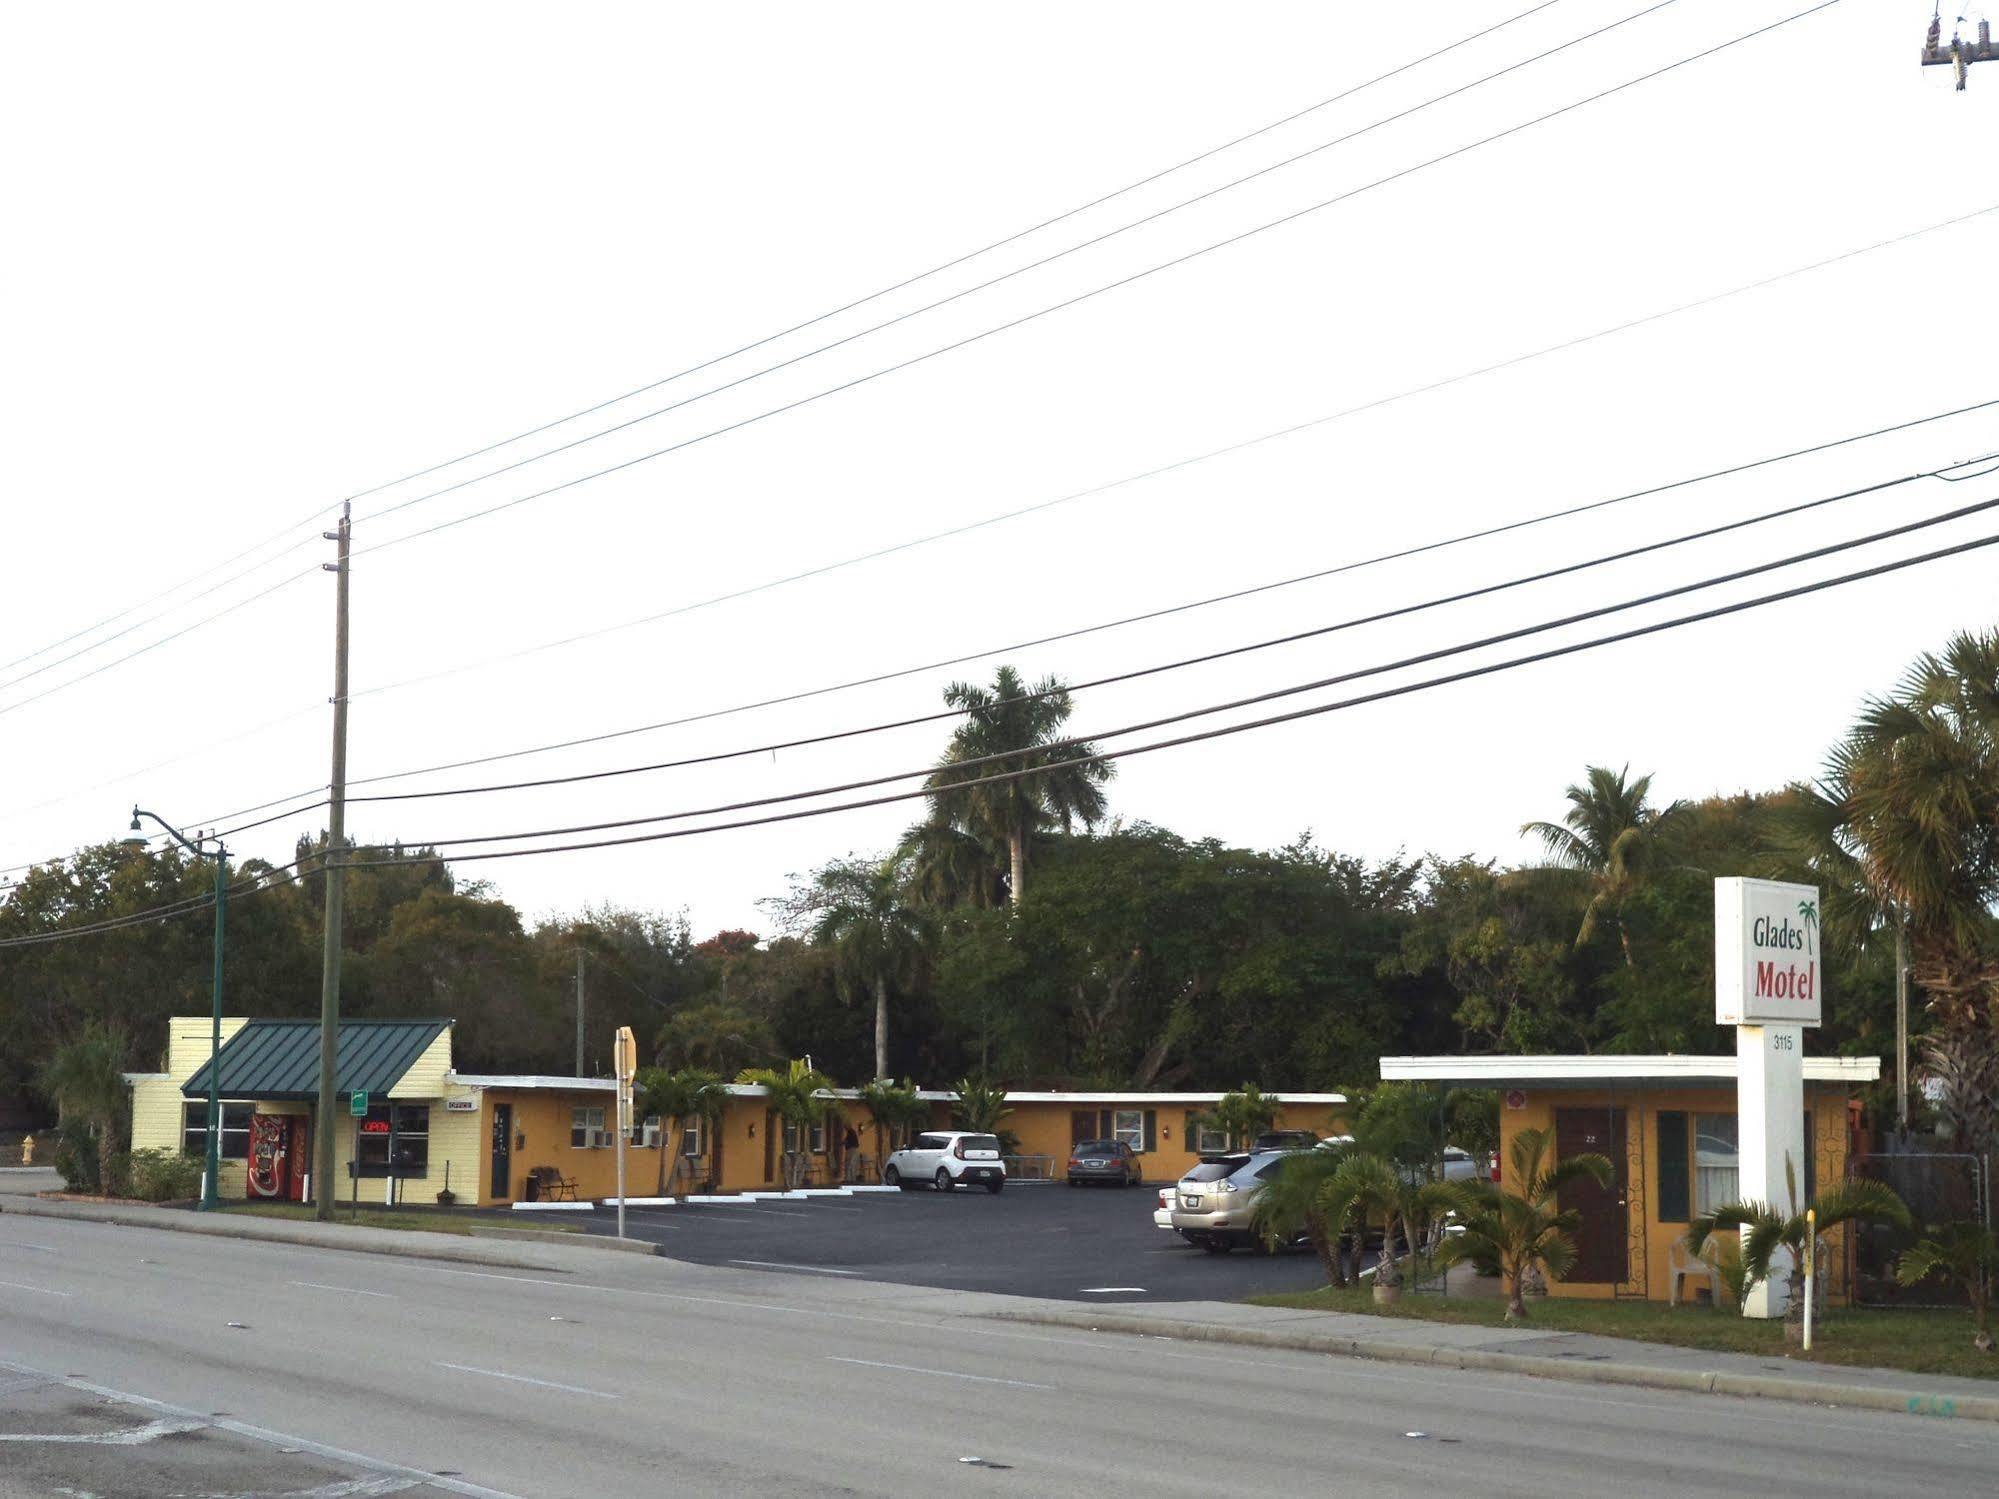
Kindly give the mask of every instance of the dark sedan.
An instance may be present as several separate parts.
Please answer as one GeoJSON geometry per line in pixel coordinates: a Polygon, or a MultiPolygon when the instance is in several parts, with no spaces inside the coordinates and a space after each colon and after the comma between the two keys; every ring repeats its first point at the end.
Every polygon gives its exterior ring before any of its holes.
{"type": "Polygon", "coordinates": [[[1114,1139],[1082,1141],[1074,1145],[1067,1163],[1066,1181],[1072,1187],[1090,1183],[1132,1187],[1141,1184],[1143,1172],[1136,1153],[1128,1143],[1114,1139]]]}

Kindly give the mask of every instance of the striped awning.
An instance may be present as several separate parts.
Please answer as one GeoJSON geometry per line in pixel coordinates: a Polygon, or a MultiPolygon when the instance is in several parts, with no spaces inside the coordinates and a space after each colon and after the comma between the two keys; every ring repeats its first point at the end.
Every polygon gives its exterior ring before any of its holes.
{"type": "MultiPolygon", "coordinates": [[[[309,1100],[318,1097],[320,1024],[315,1019],[251,1019],[222,1048],[218,1056],[221,1096],[238,1100],[309,1100]]],[[[358,1091],[374,1096],[386,1096],[451,1022],[443,1019],[382,1020],[358,1019],[339,1022],[336,1047],[336,1091],[344,1094],[358,1091]]],[[[209,1091],[209,1064],[205,1063],[182,1087],[185,1097],[205,1097],[209,1091]]]]}

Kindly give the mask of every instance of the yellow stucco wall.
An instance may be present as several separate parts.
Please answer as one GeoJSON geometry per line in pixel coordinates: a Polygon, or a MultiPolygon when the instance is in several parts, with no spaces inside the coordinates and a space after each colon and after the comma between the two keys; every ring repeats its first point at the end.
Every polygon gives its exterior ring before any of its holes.
{"type": "MultiPolygon", "coordinates": [[[[1524,1107],[1501,1106],[1501,1163],[1508,1164],[1515,1137],[1526,1128],[1550,1131],[1550,1159],[1557,1109],[1625,1110],[1625,1160],[1614,1162],[1627,1204],[1628,1274],[1621,1284],[1551,1282],[1550,1295],[1607,1299],[1620,1296],[1668,1300],[1673,1244],[1687,1232],[1686,1222],[1659,1222],[1658,1200],[1660,1174],[1658,1113],[1735,1114],[1736,1094],[1732,1083],[1650,1089],[1524,1089],[1524,1107]]],[[[1825,1184],[1844,1179],[1847,1167],[1847,1088],[1842,1084],[1806,1083],[1804,1104],[1812,1119],[1815,1182],[1825,1184]]],[[[1843,1228],[1826,1236],[1833,1253],[1827,1272],[1828,1295],[1842,1303],[1848,1291],[1847,1237],[1843,1228]]]]}

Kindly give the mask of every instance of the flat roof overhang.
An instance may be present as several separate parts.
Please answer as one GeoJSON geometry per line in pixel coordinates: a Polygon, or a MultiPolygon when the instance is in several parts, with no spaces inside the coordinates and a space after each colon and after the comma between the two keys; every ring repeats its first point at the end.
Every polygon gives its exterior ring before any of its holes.
{"type": "MultiPolygon", "coordinates": [[[[1382,1057],[1379,1067],[1382,1081],[1440,1082],[1490,1087],[1582,1088],[1618,1086],[1643,1087],[1736,1083],[1738,1070],[1736,1056],[1656,1055],[1604,1056],[1576,1055],[1452,1057],[1382,1057]]],[[[1879,1057],[1804,1058],[1803,1073],[1805,1082],[1857,1085],[1878,1081],[1882,1071],[1879,1057]]]]}

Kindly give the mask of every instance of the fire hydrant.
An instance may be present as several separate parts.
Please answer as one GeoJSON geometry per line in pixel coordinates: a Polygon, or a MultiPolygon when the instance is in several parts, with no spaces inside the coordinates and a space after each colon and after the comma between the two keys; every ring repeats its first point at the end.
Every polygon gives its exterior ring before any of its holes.
{"type": "Polygon", "coordinates": [[[23,1167],[33,1166],[35,1147],[35,1139],[31,1133],[23,1137],[21,1152],[21,1163],[23,1167]]]}

